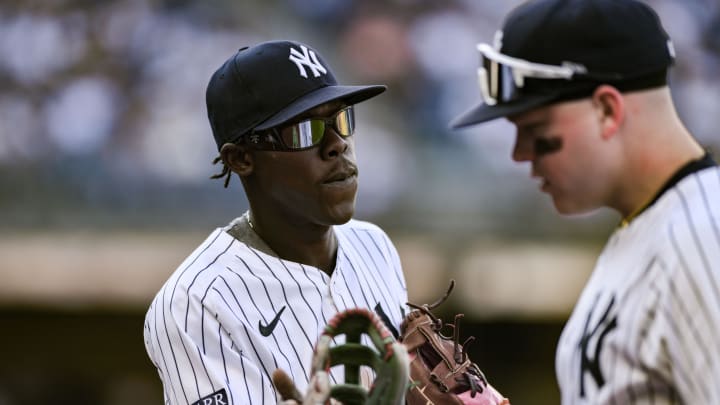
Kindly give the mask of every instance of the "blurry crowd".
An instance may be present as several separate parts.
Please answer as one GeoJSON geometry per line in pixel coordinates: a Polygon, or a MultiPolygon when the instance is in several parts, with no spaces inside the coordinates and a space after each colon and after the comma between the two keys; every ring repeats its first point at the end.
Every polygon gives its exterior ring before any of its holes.
{"type": "MultiPolygon", "coordinates": [[[[214,224],[245,208],[233,205],[240,187],[225,191],[219,182],[207,179],[217,170],[210,162],[217,155],[206,116],[204,89],[213,70],[239,47],[266,40],[286,38],[304,41],[318,48],[344,82],[388,84],[388,93],[358,108],[357,144],[361,183],[358,205],[360,216],[381,220],[388,226],[436,229],[507,229],[509,221],[525,227],[557,227],[546,200],[523,182],[529,182],[529,168],[516,165],[509,158],[511,143],[511,126],[502,120],[462,131],[449,131],[448,121],[480,99],[475,83],[476,42],[489,42],[508,11],[520,0],[208,0],[110,0],[106,1],[60,0],[49,2],[15,0],[0,6],[0,225],[15,227],[89,226],[185,223],[191,225],[214,224]]],[[[656,8],[674,41],[679,58],[670,80],[680,111],[690,130],[704,145],[720,150],[720,32],[720,4],[715,0],[648,0],[656,8]]]]}

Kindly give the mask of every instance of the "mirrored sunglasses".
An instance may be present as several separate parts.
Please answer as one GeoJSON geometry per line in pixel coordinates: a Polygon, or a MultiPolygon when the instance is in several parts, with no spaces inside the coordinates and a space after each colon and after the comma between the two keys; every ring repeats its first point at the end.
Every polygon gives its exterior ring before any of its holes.
{"type": "Polygon", "coordinates": [[[311,118],[279,127],[270,129],[261,133],[253,133],[250,137],[250,142],[262,149],[296,151],[312,148],[320,144],[323,140],[326,133],[326,129],[331,126],[338,135],[344,138],[353,135],[355,128],[354,110],[351,105],[326,118],[311,118]]]}
{"type": "Polygon", "coordinates": [[[501,103],[507,103],[521,98],[526,78],[536,79],[559,80],[587,79],[596,80],[618,80],[622,78],[619,74],[601,74],[589,73],[583,65],[567,62],[559,66],[531,62],[500,53],[488,44],[482,43],[477,45],[481,60],[480,66],[477,71],[478,82],[483,100],[486,104],[491,106],[501,103]]]}

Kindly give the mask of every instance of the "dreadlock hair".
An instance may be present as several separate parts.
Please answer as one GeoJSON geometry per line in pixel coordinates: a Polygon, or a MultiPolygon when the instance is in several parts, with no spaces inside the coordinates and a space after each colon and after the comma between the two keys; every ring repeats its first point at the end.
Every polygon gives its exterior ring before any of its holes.
{"type": "MultiPolygon", "coordinates": [[[[220,179],[224,178],[224,188],[227,188],[233,172],[227,164],[228,163],[224,162],[221,155],[219,155],[213,160],[212,164],[215,165],[222,162],[223,166],[222,171],[214,175],[210,176],[210,179],[220,179]]],[[[249,133],[245,133],[238,136],[236,141],[233,142],[234,144],[239,145],[246,144],[246,135],[249,133]]]]}
{"type": "Polygon", "coordinates": [[[225,178],[224,183],[224,188],[227,188],[229,184],[231,178],[232,172],[226,163],[223,161],[220,155],[213,160],[213,166],[221,162],[223,163],[223,168],[221,172],[217,174],[211,176],[210,179],[216,179],[225,178]]]}

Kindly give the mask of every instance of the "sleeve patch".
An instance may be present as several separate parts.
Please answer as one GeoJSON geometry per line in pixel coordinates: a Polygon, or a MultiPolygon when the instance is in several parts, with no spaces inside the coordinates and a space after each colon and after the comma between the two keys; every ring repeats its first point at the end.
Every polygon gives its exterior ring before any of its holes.
{"type": "Polygon", "coordinates": [[[228,397],[224,388],[220,390],[208,395],[193,403],[190,405],[229,405],[228,397]]]}

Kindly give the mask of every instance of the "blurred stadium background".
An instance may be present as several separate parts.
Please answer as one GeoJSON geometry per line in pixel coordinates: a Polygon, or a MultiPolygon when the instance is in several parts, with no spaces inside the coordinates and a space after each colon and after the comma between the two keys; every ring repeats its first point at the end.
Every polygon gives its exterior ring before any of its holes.
{"type": "MultiPolygon", "coordinates": [[[[0,405],[51,404],[162,404],[160,381],[143,348],[142,327],[146,307],[165,278],[211,230],[243,212],[247,205],[238,181],[227,190],[211,179],[215,154],[204,103],[204,89],[213,70],[241,46],[272,39],[295,39],[314,45],[330,61],[342,82],[388,84],[388,93],[357,108],[359,127],[356,139],[361,177],[357,217],[381,224],[397,243],[407,274],[411,300],[421,303],[439,298],[451,277],[459,284],[440,314],[465,313],[463,333],[477,336],[471,351],[493,383],[516,404],[558,404],[553,362],[555,342],[600,249],[619,218],[608,211],[578,218],[560,218],[529,176],[529,169],[509,160],[512,128],[504,120],[461,131],[449,131],[446,122],[479,99],[474,77],[477,41],[490,41],[504,16],[519,0],[52,0],[5,0],[0,7],[0,405]]],[[[681,115],[696,136],[706,147],[720,151],[720,81],[720,6],[716,0],[650,0],[673,37],[679,59],[670,80],[681,115]]]]}

